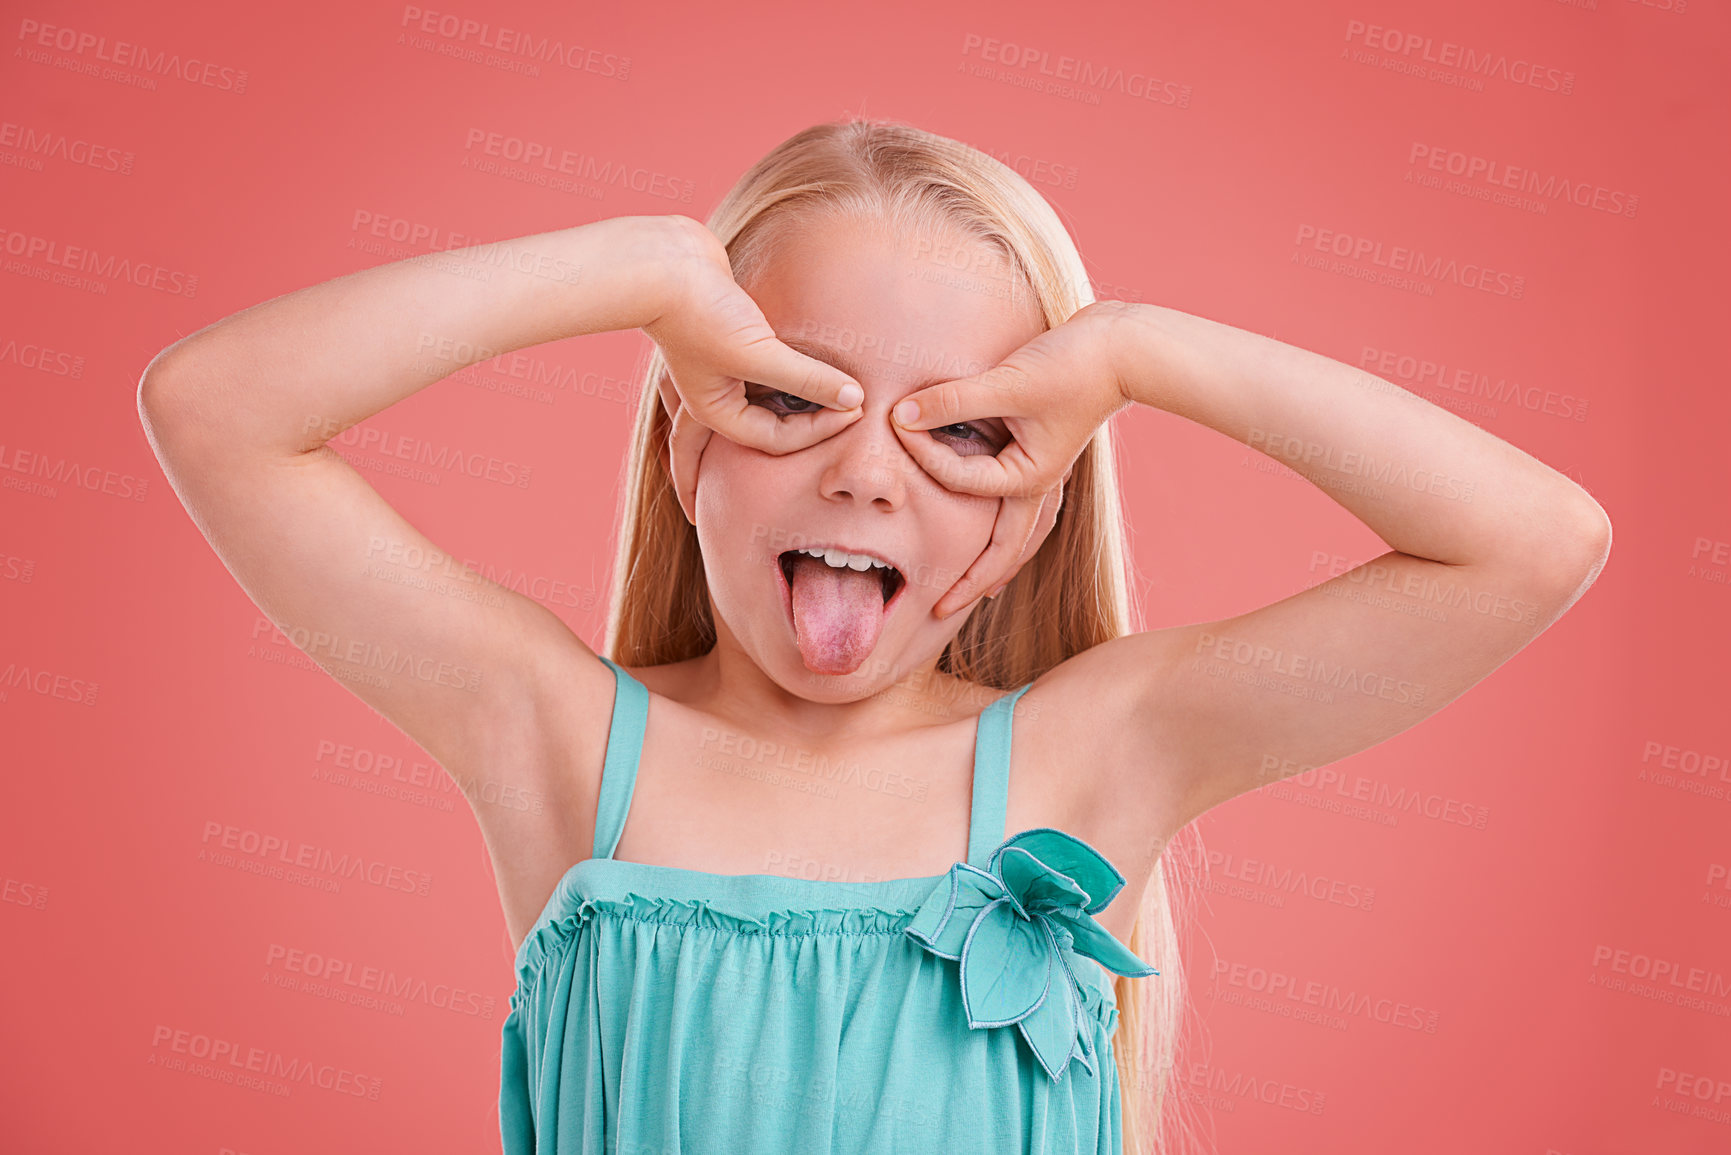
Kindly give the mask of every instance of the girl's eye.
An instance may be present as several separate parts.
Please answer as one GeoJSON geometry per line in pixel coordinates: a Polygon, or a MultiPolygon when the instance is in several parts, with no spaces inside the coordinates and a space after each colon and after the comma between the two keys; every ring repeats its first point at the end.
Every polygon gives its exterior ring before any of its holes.
{"type": "MultiPolygon", "coordinates": [[[[936,439],[950,446],[962,455],[985,453],[995,456],[1003,447],[989,425],[963,422],[935,428],[927,431],[936,439]]],[[[817,403],[783,391],[771,390],[754,383],[748,383],[747,392],[748,402],[768,408],[780,418],[795,414],[808,413],[820,410],[824,407],[817,403]]]]}
{"type": "Polygon", "coordinates": [[[995,456],[1002,447],[997,445],[987,429],[970,423],[958,423],[928,430],[934,437],[950,445],[961,455],[987,454],[995,456]]]}
{"type": "Polygon", "coordinates": [[[824,408],[817,403],[783,391],[763,390],[755,394],[748,390],[748,400],[753,403],[764,402],[771,402],[775,404],[766,406],[779,416],[783,416],[798,413],[808,413],[824,408]],[[786,413],[777,412],[777,408],[786,409],[786,413]]]}

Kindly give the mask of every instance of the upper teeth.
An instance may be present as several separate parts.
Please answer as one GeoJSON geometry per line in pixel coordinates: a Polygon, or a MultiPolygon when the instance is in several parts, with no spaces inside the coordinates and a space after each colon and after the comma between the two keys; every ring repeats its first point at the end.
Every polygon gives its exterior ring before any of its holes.
{"type": "Polygon", "coordinates": [[[888,563],[870,555],[852,553],[839,549],[825,549],[803,548],[796,552],[820,558],[833,568],[845,567],[860,571],[870,568],[895,568],[888,563]]]}

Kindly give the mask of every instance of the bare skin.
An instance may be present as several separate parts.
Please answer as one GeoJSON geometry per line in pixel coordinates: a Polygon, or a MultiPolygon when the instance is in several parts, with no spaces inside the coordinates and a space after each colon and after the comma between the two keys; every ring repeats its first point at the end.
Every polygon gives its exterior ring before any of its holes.
{"type": "MultiPolygon", "coordinates": [[[[615,858],[720,874],[776,873],[785,863],[818,863],[848,880],[933,877],[965,857],[975,719],[994,695],[936,673],[935,660],[982,592],[1012,577],[1049,531],[1061,480],[1088,430],[1125,403],[1159,405],[1244,441],[1258,428],[1330,446],[1369,449],[1474,482],[1471,503],[1409,488],[1325,488],[1395,548],[1370,564],[1392,580],[1452,580],[1531,607],[1521,620],[1463,611],[1442,624],[1334,595],[1365,575],[1355,572],[1233,619],[1137,633],[1075,656],[1038,678],[1016,709],[1006,833],[1052,825],[1089,841],[1130,879],[1100,923],[1125,940],[1161,848],[1183,825],[1221,802],[1299,769],[1338,760],[1414,726],[1501,665],[1559,617],[1597,575],[1610,541],[1604,514],[1574,483],[1474,426],[1326,358],[1167,309],[1093,307],[1045,336],[1043,359],[1025,354],[1042,325],[1002,299],[918,275],[924,266],[896,237],[837,224],[808,234],[750,288],[771,338],[703,320],[702,301],[743,308],[714,272],[714,237],[686,218],[626,218],[510,242],[585,270],[571,282],[512,264],[486,283],[409,262],[368,270],[258,305],[179,342],[155,360],[140,385],[140,414],[169,479],[232,574],[275,623],[434,656],[483,675],[474,693],[415,678],[344,683],[464,782],[493,861],[509,936],[519,945],[567,868],[590,855],[614,676],[551,610],[469,574],[495,601],[445,597],[365,575],[380,543],[438,551],[324,442],[346,428],[483,356],[582,333],[639,326],[662,343],[689,405],[706,373],[760,412],[774,390],[829,407],[760,424],[685,425],[669,462],[704,545],[720,638],[701,659],[630,671],[651,690],[649,725],[633,804],[615,858]],[[837,678],[804,668],[763,551],[750,549],[752,521],[793,532],[829,534],[949,576],[911,583],[864,668],[837,678]],[[1424,695],[1340,694],[1329,704],[1194,672],[1206,635],[1423,684],[1424,695]],[[721,733],[822,752],[924,781],[924,799],[844,785],[834,799],[707,767],[721,733]],[[965,460],[971,439],[895,427],[890,408],[915,394],[924,411],[1031,447],[1015,492],[963,492],[940,452],[965,460]],[[1024,357],[1023,413],[978,413],[981,394],[924,387],[1024,357]],[[826,330],[901,340],[961,369],[938,375],[821,346],[826,330]],[[427,366],[427,332],[485,349],[427,366]],[[503,787],[546,799],[539,813],[486,801],[503,787]],[[862,385],[863,405],[842,406],[840,388],[862,385]],[[946,592],[964,608],[940,616],[946,592]]],[[[341,658],[311,655],[335,674],[341,658]]]]}

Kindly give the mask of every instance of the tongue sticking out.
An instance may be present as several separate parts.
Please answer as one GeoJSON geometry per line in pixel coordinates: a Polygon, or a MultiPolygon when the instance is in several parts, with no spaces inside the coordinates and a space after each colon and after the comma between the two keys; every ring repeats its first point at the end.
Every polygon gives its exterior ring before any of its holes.
{"type": "Polygon", "coordinates": [[[821,674],[847,674],[858,668],[874,647],[884,619],[883,582],[874,568],[863,571],[830,567],[823,560],[806,554],[797,554],[793,563],[790,590],[797,645],[807,668],[821,674]]]}

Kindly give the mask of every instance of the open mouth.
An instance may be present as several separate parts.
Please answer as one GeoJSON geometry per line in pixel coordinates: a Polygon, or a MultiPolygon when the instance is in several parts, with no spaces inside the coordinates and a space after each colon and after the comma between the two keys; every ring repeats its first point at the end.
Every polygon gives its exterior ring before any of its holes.
{"type": "MultiPolygon", "coordinates": [[[[874,572],[879,576],[882,593],[883,603],[886,608],[905,584],[905,580],[900,571],[893,566],[873,567],[874,572]]],[[[796,549],[781,552],[777,560],[784,580],[786,590],[791,591],[793,585],[795,560],[800,551],[796,549]]]]}
{"type": "Polygon", "coordinates": [[[808,670],[825,676],[855,673],[872,653],[888,619],[908,589],[908,581],[898,569],[884,560],[858,554],[848,554],[849,565],[829,565],[838,550],[792,549],[778,555],[778,588],[792,640],[808,670]]]}

